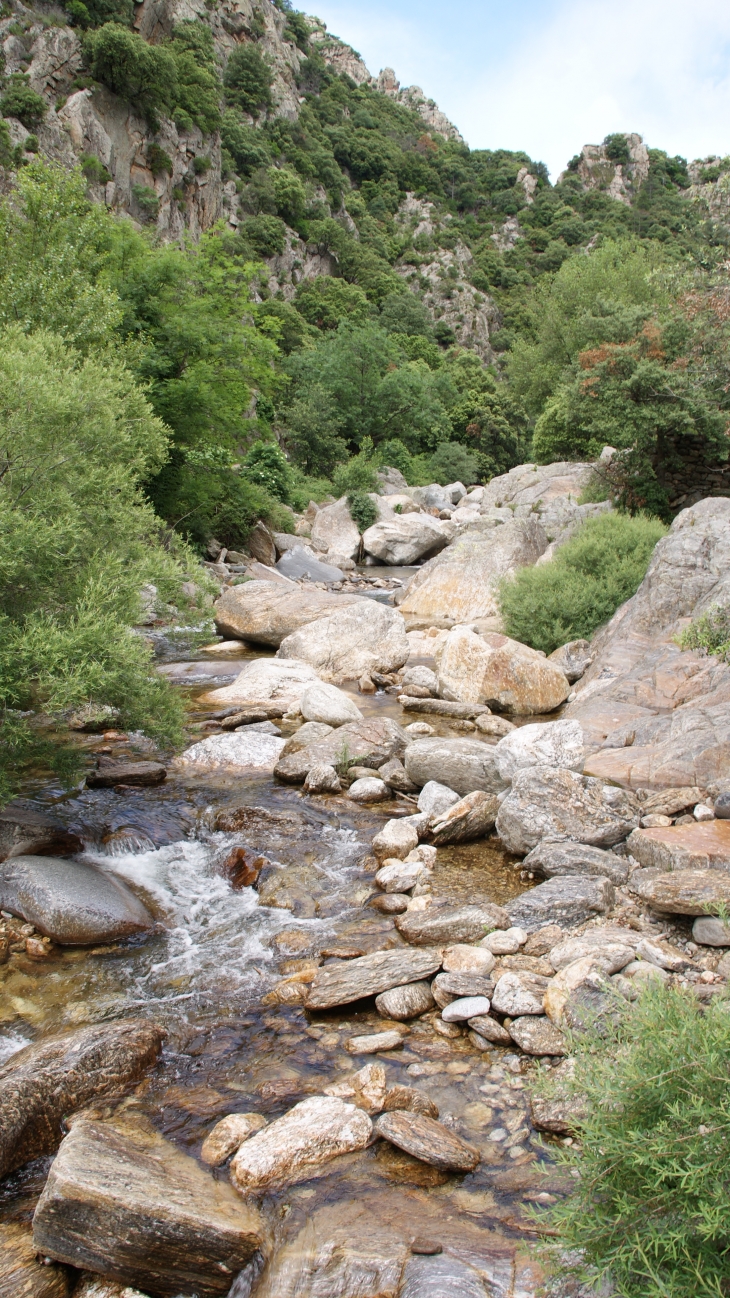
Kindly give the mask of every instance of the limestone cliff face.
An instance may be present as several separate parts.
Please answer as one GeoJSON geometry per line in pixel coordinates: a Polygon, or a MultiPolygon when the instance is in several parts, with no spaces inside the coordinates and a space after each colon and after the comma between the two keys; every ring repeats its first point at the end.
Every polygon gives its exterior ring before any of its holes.
{"type": "MultiPolygon", "coordinates": [[[[605,145],[585,145],[581,152],[576,170],[585,190],[600,190],[617,200],[629,206],[649,172],[649,154],[640,134],[628,133],[624,136],[628,147],[629,162],[623,164],[612,160],[608,155],[605,145]]],[[[562,172],[559,181],[568,173],[562,172]]]]}

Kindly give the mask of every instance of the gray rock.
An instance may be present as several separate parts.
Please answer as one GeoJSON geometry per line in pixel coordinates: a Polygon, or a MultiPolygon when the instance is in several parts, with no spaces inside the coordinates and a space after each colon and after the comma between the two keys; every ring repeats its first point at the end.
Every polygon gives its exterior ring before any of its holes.
{"type": "Polygon", "coordinates": [[[395,924],[399,931],[408,942],[418,946],[428,946],[432,944],[467,943],[477,941],[494,928],[509,928],[511,922],[507,911],[501,907],[488,903],[479,905],[467,905],[453,908],[432,906],[424,910],[410,910],[396,917],[395,924]]]}
{"type": "Polygon", "coordinates": [[[565,1056],[568,1052],[566,1036],[545,1016],[526,1016],[512,1020],[508,1031],[512,1039],[525,1053],[536,1056],[565,1056]]]}
{"type": "Polygon", "coordinates": [[[299,711],[302,694],[311,685],[320,679],[309,665],[292,661],[286,662],[273,658],[258,658],[247,662],[231,685],[210,691],[199,698],[200,702],[214,704],[222,708],[237,707],[249,713],[262,710],[269,719],[273,716],[282,716],[290,710],[299,711]]]}
{"type": "Polygon", "coordinates": [[[555,650],[548,656],[564,673],[571,684],[581,678],[593,661],[590,642],[584,639],[579,639],[567,643],[555,650]]]}
{"type": "Polygon", "coordinates": [[[387,893],[394,894],[399,894],[408,892],[420,882],[428,877],[428,871],[420,861],[403,861],[394,859],[387,862],[375,875],[375,883],[387,893]]]}
{"type": "Polygon", "coordinates": [[[467,795],[452,806],[438,818],[432,818],[431,830],[433,845],[438,846],[473,841],[487,836],[494,827],[499,807],[499,798],[495,795],[478,790],[467,795]]]}
{"type": "Polygon", "coordinates": [[[215,605],[215,622],[220,634],[227,638],[236,638],[277,648],[283,640],[301,627],[333,610],[354,603],[359,597],[305,589],[279,581],[249,581],[226,589],[215,605]]]}
{"type": "Polygon", "coordinates": [[[585,922],[597,914],[604,914],[612,910],[615,903],[615,890],[609,879],[575,875],[550,879],[507,904],[511,923],[531,933],[548,924],[554,924],[569,928],[585,922]]]}
{"type": "Polygon", "coordinates": [[[300,703],[301,711],[306,722],[317,722],[335,728],[350,722],[363,720],[363,715],[351,697],[334,686],[323,682],[318,682],[307,687],[303,692],[300,703]]]}
{"type": "Polygon", "coordinates": [[[442,951],[432,949],[416,950],[396,949],[376,952],[335,965],[326,965],[319,968],[309,989],[306,1003],[307,1009],[324,1009],[348,1003],[426,978],[438,971],[441,965],[442,951]]]}
{"type": "Polygon", "coordinates": [[[154,921],[144,905],[120,879],[79,861],[42,856],[12,857],[0,865],[0,907],[32,923],[43,934],[62,944],[85,945],[122,939],[147,931],[153,927],[154,921]]]}
{"type": "Polygon", "coordinates": [[[312,522],[311,539],[314,548],[325,552],[329,551],[350,559],[356,559],[359,553],[361,540],[359,531],[352,519],[347,502],[344,496],[331,505],[325,505],[318,510],[312,522]]]}
{"type": "Polygon", "coordinates": [[[381,1032],[361,1035],[348,1039],[345,1043],[345,1048],[349,1053],[358,1054],[373,1054],[398,1048],[403,1045],[403,1037],[400,1031],[394,1029],[381,1032]]]}
{"type": "Polygon", "coordinates": [[[430,816],[438,816],[459,801],[459,794],[445,785],[430,779],[422,788],[417,801],[418,810],[430,816]]]}
{"type": "Polygon", "coordinates": [[[609,975],[613,975],[624,968],[634,959],[636,947],[638,943],[638,935],[629,930],[605,929],[598,928],[586,930],[582,935],[560,941],[550,951],[550,963],[557,972],[579,960],[589,957],[596,968],[609,975]]]}
{"type": "Polygon", "coordinates": [[[377,996],[375,1002],[378,1012],[385,1017],[398,1021],[406,1021],[421,1015],[434,1007],[435,1003],[429,983],[425,981],[418,982],[396,987],[377,996]]]}
{"type": "Polygon", "coordinates": [[[422,787],[430,781],[436,781],[452,789],[461,796],[479,789],[491,793],[498,793],[508,786],[499,774],[494,748],[478,740],[443,738],[426,738],[410,743],[405,751],[404,764],[408,776],[417,786],[422,787]]]}
{"type": "Polygon", "coordinates": [[[510,791],[501,804],[496,823],[497,832],[509,850],[519,854],[527,853],[544,838],[565,838],[599,847],[610,847],[624,840],[638,824],[641,814],[639,802],[634,795],[622,789],[605,784],[601,780],[581,775],[573,771],[543,766],[538,766],[517,772],[510,791]]]}
{"type": "Polygon", "coordinates": [[[304,781],[304,792],[308,794],[323,794],[330,793],[335,794],[341,792],[342,786],[338,775],[333,766],[326,764],[314,764],[309,770],[304,781]]]}
{"type": "MultiPolygon", "coordinates": [[[[486,704],[460,702],[447,699],[410,696],[407,692],[399,695],[398,701],[405,711],[415,711],[427,714],[446,717],[456,720],[478,720],[483,717],[491,718],[491,714],[486,704]]],[[[420,730],[421,734],[433,734],[433,730],[430,726],[427,731],[420,730]]],[[[507,728],[512,729],[511,724],[507,722],[507,728]]],[[[427,723],[413,723],[422,725],[427,723]]]]}
{"type": "Polygon", "coordinates": [[[162,763],[150,761],[116,761],[110,758],[100,757],[96,770],[87,774],[86,779],[87,787],[112,787],[119,784],[138,786],[151,786],[163,783],[168,772],[162,763]]]}
{"type": "Polygon", "coordinates": [[[390,788],[382,779],[373,776],[356,779],[349,787],[348,796],[353,801],[366,804],[389,800],[392,796],[390,788]]]}
{"type": "Polygon", "coordinates": [[[362,721],[346,723],[329,734],[325,738],[294,752],[282,753],[275,767],[276,776],[288,783],[302,783],[311,766],[318,764],[327,764],[343,770],[348,766],[355,764],[375,770],[393,757],[400,757],[405,751],[407,738],[401,728],[389,718],[369,718],[362,721]]]}
{"type": "Polygon", "coordinates": [[[554,722],[529,724],[516,729],[499,740],[495,750],[500,777],[507,783],[512,782],[518,771],[537,766],[549,766],[577,771],[583,771],[584,753],[582,730],[578,722],[558,720],[554,722]]]}
{"type": "Polygon", "coordinates": [[[509,1046],[512,1041],[508,1031],[493,1017],[487,1016],[476,1016],[469,1021],[469,1029],[485,1041],[495,1045],[509,1046]]]}
{"type": "Polygon", "coordinates": [[[392,759],[378,769],[378,775],[393,791],[408,793],[416,792],[416,786],[409,780],[402,762],[397,759],[392,759]]]}
{"type": "Polygon", "coordinates": [[[478,1271],[452,1255],[439,1254],[434,1256],[412,1256],[406,1265],[398,1298],[485,1298],[487,1291],[478,1271]]]}
{"type": "Polygon", "coordinates": [[[69,1034],[47,1038],[16,1053],[0,1070],[0,1179],[31,1160],[54,1151],[61,1140],[65,1118],[95,1100],[117,1095],[138,1083],[160,1054],[164,1032],[148,1020],[128,1020],[82,1028],[69,1034]]]}
{"type": "Polygon", "coordinates": [[[414,817],[399,818],[389,820],[373,840],[372,847],[376,858],[381,862],[389,858],[397,858],[403,860],[418,846],[419,836],[418,827],[413,822],[418,818],[414,817]]]}
{"type": "Polygon", "coordinates": [[[281,758],[306,748],[333,733],[334,726],[316,722],[305,722],[286,742],[281,754],[281,758]]]}
{"type": "Polygon", "coordinates": [[[551,713],[567,698],[570,687],[563,673],[538,652],[501,634],[486,632],[479,636],[469,626],[456,626],[449,633],[440,652],[439,663],[439,693],[444,698],[483,704],[514,715],[538,715],[551,713]]]}
{"type": "Polygon", "coordinates": [[[276,564],[276,548],[273,533],[260,519],[249,534],[247,541],[248,548],[253,559],[264,565],[271,567],[276,564]]]}
{"type": "Polygon", "coordinates": [[[490,1009],[490,1000],[483,996],[458,997],[442,1009],[442,1020],[447,1023],[455,1023],[464,1022],[476,1017],[487,1015],[490,1009]]]}
{"type": "Polygon", "coordinates": [[[188,748],[175,759],[175,765],[178,770],[211,773],[222,771],[257,771],[268,774],[273,774],[286,740],[278,736],[252,731],[252,726],[246,726],[239,730],[226,734],[214,734],[188,748]]]}
{"type": "Polygon", "coordinates": [[[388,674],[402,667],[407,660],[410,650],[406,635],[404,621],[400,613],[382,603],[356,598],[355,604],[342,604],[284,638],[279,646],[278,657],[285,659],[295,659],[310,664],[323,679],[335,684],[348,680],[358,680],[361,676],[374,672],[388,674]]]}
{"type": "Polygon", "coordinates": [[[343,580],[344,576],[342,569],[323,562],[317,558],[311,548],[300,543],[282,554],[276,565],[276,570],[294,582],[305,579],[315,582],[322,582],[329,583],[343,580]]]}
{"type": "Polygon", "coordinates": [[[362,541],[365,551],[387,565],[411,565],[442,550],[449,542],[449,534],[440,521],[432,516],[424,513],[393,514],[378,521],[363,533],[362,541]]]}
{"type": "Polygon", "coordinates": [[[693,924],[692,933],[693,941],[701,945],[716,947],[730,947],[730,925],[717,918],[706,917],[696,919],[693,924]]]}
{"type": "Polygon", "coordinates": [[[713,809],[716,819],[730,819],[730,793],[724,792],[719,794],[715,800],[713,809]]]}
{"type": "Polygon", "coordinates": [[[265,1243],[267,1231],[257,1209],[242,1203],[226,1183],[215,1179],[192,1159],[157,1133],[149,1123],[139,1118],[104,1123],[81,1117],[61,1144],[33,1218],[34,1243],[38,1252],[79,1268],[113,1276],[119,1280],[171,1298],[183,1291],[209,1298],[227,1293],[233,1277],[265,1243]]]}
{"type": "Polygon", "coordinates": [[[546,978],[521,970],[505,973],[497,980],[492,998],[492,1008],[498,1013],[512,1017],[528,1015],[540,1015],[544,1013],[543,1002],[544,994],[549,982],[546,978]]]}
{"type": "Polygon", "coordinates": [[[73,855],[83,850],[83,843],[77,835],[69,832],[62,823],[32,808],[9,805],[0,814],[0,861],[16,856],[57,855],[73,855]]]}
{"type": "Polygon", "coordinates": [[[451,997],[461,998],[482,997],[491,998],[494,991],[494,983],[491,978],[476,973],[452,972],[447,971],[437,975],[432,984],[433,993],[444,992],[451,997]]]}
{"type": "Polygon", "coordinates": [[[416,686],[427,689],[433,695],[437,695],[438,685],[438,679],[435,672],[424,665],[418,665],[408,668],[404,671],[401,682],[404,693],[408,694],[410,686],[416,686]]]}
{"type": "Polygon", "coordinates": [[[630,888],[652,909],[665,914],[675,914],[691,916],[709,916],[715,910],[721,911],[730,904],[730,874],[716,870],[674,870],[665,874],[652,870],[634,870],[630,882],[630,888]]]}
{"type": "Polygon", "coordinates": [[[542,874],[547,878],[579,874],[585,876],[604,876],[617,886],[625,883],[628,877],[628,862],[614,853],[584,844],[563,840],[543,839],[524,859],[523,868],[542,874]]]}

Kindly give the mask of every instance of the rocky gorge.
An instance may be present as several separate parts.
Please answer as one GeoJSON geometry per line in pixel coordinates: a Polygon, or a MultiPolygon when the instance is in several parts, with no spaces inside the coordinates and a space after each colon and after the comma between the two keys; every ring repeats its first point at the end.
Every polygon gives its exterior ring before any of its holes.
{"type": "Polygon", "coordinates": [[[703,1006],[724,995],[730,970],[730,799],[727,664],[676,642],[687,623],[726,600],[730,503],[709,497],[681,511],[657,545],[640,589],[591,640],[568,643],[547,656],[503,634],[496,595],[502,577],[550,559],[585,520],[611,506],[577,503],[593,464],[522,465],[482,486],[410,487],[389,475],[374,498],[379,520],[354,543],[343,501],[310,507],[287,536],[259,526],[234,563],[221,546],[206,568],[220,588],[213,610],[218,638],[154,614],[142,631],[156,647],[158,670],[186,695],[189,744],[175,756],[97,716],[75,735],[87,762],[86,778],[70,792],[40,776],[0,813],[0,1239],[0,1293],[107,1298],[165,1295],[367,1298],[448,1295],[535,1296],[546,1281],[545,1232],[529,1210],[570,1195],[571,1177],[553,1161],[558,1145],[579,1140],[580,1111],[534,1089],[538,1072],[569,1077],[574,1035],[652,982],[679,987],[703,1006]]]}

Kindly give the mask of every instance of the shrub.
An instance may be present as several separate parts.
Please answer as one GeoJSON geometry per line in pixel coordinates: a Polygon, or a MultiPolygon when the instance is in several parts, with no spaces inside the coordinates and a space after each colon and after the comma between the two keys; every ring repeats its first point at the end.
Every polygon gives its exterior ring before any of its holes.
{"type": "Polygon", "coordinates": [[[132,189],[132,195],[141,212],[142,217],[145,221],[156,220],[159,210],[159,200],[155,191],[147,186],[139,184],[133,184],[132,189]]]}
{"type": "Polygon", "coordinates": [[[434,337],[437,343],[443,347],[451,346],[455,341],[455,335],[452,329],[443,321],[439,321],[434,328],[434,337]]]}
{"type": "Polygon", "coordinates": [[[378,448],[379,458],[382,464],[393,468],[402,473],[406,480],[410,483],[413,470],[413,458],[404,444],[400,439],[394,438],[380,444],[378,448]]]}
{"type": "Polygon", "coordinates": [[[272,185],[275,202],[278,212],[290,226],[297,226],[301,221],[304,215],[306,204],[306,191],[302,181],[295,171],[288,167],[278,168],[269,168],[269,179],[272,185]]]}
{"type": "Polygon", "coordinates": [[[448,442],[440,445],[430,458],[430,469],[433,476],[432,480],[443,485],[458,481],[467,485],[476,481],[479,467],[478,456],[468,451],[460,442],[448,442]]]}
{"type": "Polygon", "coordinates": [[[730,609],[717,606],[713,606],[695,620],[679,634],[678,642],[682,649],[701,649],[725,662],[730,661],[730,609]]]}
{"type": "Polygon", "coordinates": [[[630,157],[628,143],[625,135],[620,133],[614,133],[606,136],[603,142],[606,152],[608,158],[616,163],[625,165],[629,163],[630,157]]]}
{"type": "Polygon", "coordinates": [[[67,0],[65,8],[72,26],[83,29],[94,28],[111,21],[131,28],[134,14],[133,0],[84,0],[67,0]]]}
{"type": "Polygon", "coordinates": [[[7,124],[0,119],[0,165],[4,168],[8,168],[12,167],[14,160],[14,153],[7,124]]]}
{"type": "Polygon", "coordinates": [[[261,111],[270,107],[272,103],[270,87],[273,81],[273,73],[269,64],[254,45],[240,45],[231,54],[224,76],[224,86],[228,101],[252,116],[257,116],[261,111]]]}
{"type": "Polygon", "coordinates": [[[376,522],[378,515],[377,507],[369,495],[361,490],[349,493],[347,497],[349,512],[361,535],[376,522]]]}
{"type": "Polygon", "coordinates": [[[591,1032],[574,1040],[575,1074],[571,1089],[584,1100],[587,1112],[579,1127],[580,1145],[559,1151],[559,1161],[577,1172],[572,1193],[548,1212],[552,1226],[558,1229],[560,1246],[580,1250],[592,1293],[599,1288],[598,1280],[610,1281],[610,1290],[626,1298],[717,1298],[726,1293],[730,1271],[728,1150],[730,1139],[730,1105],[726,1081],[730,1064],[730,1016],[724,995],[702,1006],[690,991],[660,986],[645,990],[637,1002],[620,1010],[602,1039],[591,1032]]]}
{"type": "Polygon", "coordinates": [[[0,98],[0,113],[4,117],[15,117],[30,131],[40,126],[47,112],[47,107],[43,98],[30,87],[28,75],[14,72],[7,80],[2,98],[0,98]]]}
{"type": "Polygon", "coordinates": [[[113,92],[129,101],[156,127],[159,112],[169,112],[175,102],[178,86],[175,59],[166,47],[149,45],[141,36],[111,22],[85,36],[84,49],[93,75],[113,92]]]}
{"type": "Polygon", "coordinates": [[[634,594],[643,579],[656,543],[667,530],[657,518],[611,513],[588,520],[572,539],[559,548],[553,560],[540,566],[520,569],[514,578],[502,581],[499,598],[506,634],[547,654],[572,639],[590,638],[595,630],[610,618],[619,606],[634,594]]]}
{"type": "Polygon", "coordinates": [[[330,276],[322,276],[305,282],[298,288],[296,296],[296,305],[302,316],[311,324],[322,330],[335,330],[343,319],[353,323],[366,321],[372,315],[372,309],[364,292],[358,286],[330,276]]]}
{"type": "Polygon", "coordinates": [[[272,160],[260,131],[245,123],[236,109],[228,108],[222,116],[221,137],[223,146],[230,154],[234,160],[239,173],[244,176],[260,168],[268,167],[272,160]]]}
{"type": "Polygon", "coordinates": [[[111,178],[110,174],[105,166],[95,154],[86,154],[81,156],[81,168],[84,175],[90,184],[106,184],[111,178]]]}
{"type": "Polygon", "coordinates": [[[277,445],[273,443],[256,442],[246,456],[242,465],[242,470],[250,481],[263,488],[271,495],[283,503],[287,503],[289,499],[289,467],[285,457],[277,445]]]}
{"type": "Polygon", "coordinates": [[[33,134],[29,134],[26,138],[23,145],[25,152],[30,153],[39,153],[39,142],[37,136],[33,134]]]}
{"type": "Polygon", "coordinates": [[[208,172],[211,166],[211,161],[209,157],[197,155],[193,160],[192,168],[195,175],[202,175],[208,172]]]}
{"type": "Polygon", "coordinates": [[[367,437],[363,442],[363,447],[359,454],[351,459],[346,463],[338,466],[333,476],[333,485],[338,496],[345,494],[375,492],[378,486],[377,472],[379,461],[375,458],[373,442],[367,437]]]}
{"type": "Polygon", "coordinates": [[[152,143],[147,146],[146,156],[147,164],[149,169],[156,178],[165,174],[172,175],[173,169],[173,164],[169,155],[161,146],[156,143],[152,143]]]}
{"type": "Polygon", "coordinates": [[[271,257],[282,253],[284,249],[286,231],[284,223],[279,217],[264,214],[250,217],[240,226],[240,233],[258,254],[262,257],[271,257]]]}
{"type": "Polygon", "coordinates": [[[221,122],[220,103],[222,88],[216,65],[215,51],[211,29],[200,20],[185,20],[175,27],[172,40],[167,47],[174,58],[177,82],[175,115],[182,115],[198,126],[204,133],[209,134],[219,129],[221,122]]]}

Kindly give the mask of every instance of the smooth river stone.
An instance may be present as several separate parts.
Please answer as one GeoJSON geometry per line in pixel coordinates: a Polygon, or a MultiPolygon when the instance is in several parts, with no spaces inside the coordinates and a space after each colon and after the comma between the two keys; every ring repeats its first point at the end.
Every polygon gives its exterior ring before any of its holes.
{"type": "Polygon", "coordinates": [[[489,998],[482,996],[469,996],[457,999],[442,1009],[442,1018],[444,1022],[449,1023],[464,1022],[472,1018],[489,1014],[490,1004],[489,998]]]}
{"type": "Polygon", "coordinates": [[[240,1201],[228,1185],[201,1168],[198,1163],[160,1135],[147,1121],[138,1117],[128,1121],[100,1122],[85,1118],[77,1119],[54,1160],[33,1220],[34,1244],[38,1252],[83,1270],[96,1271],[164,1298],[194,1292],[202,1298],[226,1295],[235,1276],[266,1241],[266,1227],[258,1212],[240,1201]]]}
{"type": "Polygon", "coordinates": [[[467,997],[478,996],[491,998],[494,990],[494,981],[489,977],[475,973],[460,971],[447,971],[437,975],[432,984],[432,992],[441,991],[447,993],[452,997],[467,997]]]}
{"type": "Polygon", "coordinates": [[[153,918],[142,903],[123,881],[84,862],[69,859],[44,856],[22,856],[8,859],[0,865],[0,907],[32,924],[43,934],[62,944],[84,945],[110,942],[149,931],[154,925],[153,918]]]}
{"type": "Polygon", "coordinates": [[[496,984],[492,999],[492,1006],[496,1012],[513,1017],[544,1014],[543,999],[548,980],[544,978],[540,979],[525,973],[510,972],[502,975],[496,984]]]}
{"type": "Polygon", "coordinates": [[[327,965],[319,967],[311,985],[306,1003],[307,1009],[324,1009],[348,1003],[429,977],[441,967],[442,953],[440,949],[405,950],[397,949],[376,952],[335,965],[327,965]]]}
{"type": "Polygon", "coordinates": [[[345,1044],[345,1049],[351,1054],[372,1054],[399,1048],[403,1043],[403,1036],[395,1029],[382,1032],[352,1037],[345,1044]]]}
{"type": "Polygon", "coordinates": [[[375,875],[375,883],[386,892],[395,894],[408,892],[416,886],[422,878],[427,878],[428,871],[420,861],[403,861],[387,858],[383,866],[375,875]]]}
{"type": "Polygon", "coordinates": [[[424,1114],[399,1110],[382,1114],[374,1124],[376,1132],[397,1147],[418,1159],[442,1170],[468,1172],[473,1170],[481,1162],[478,1150],[461,1139],[445,1126],[424,1114]]]}
{"type": "Polygon", "coordinates": [[[246,1139],[266,1125],[266,1118],[257,1113],[237,1114],[227,1115],[215,1125],[204,1142],[201,1151],[201,1160],[210,1166],[221,1166],[231,1154],[235,1152],[246,1139]]]}
{"type": "Polygon", "coordinates": [[[409,942],[415,945],[466,943],[474,942],[484,937],[487,932],[495,928],[509,928],[511,922],[507,911],[501,907],[490,903],[452,908],[434,907],[423,910],[409,910],[395,919],[396,926],[403,937],[409,942]]]}
{"type": "Polygon", "coordinates": [[[372,1134],[372,1121],[363,1110],[336,1097],[316,1096],[298,1103],[291,1110],[245,1142],[232,1161],[230,1168],[231,1182],[244,1195],[306,1180],[337,1156],[365,1148],[372,1134]]]}
{"type": "Polygon", "coordinates": [[[165,766],[157,762],[148,761],[128,762],[100,759],[97,769],[86,776],[86,785],[91,788],[100,787],[112,787],[119,784],[138,786],[153,786],[165,781],[167,774],[165,766]]]}
{"type": "Polygon", "coordinates": [[[429,984],[425,980],[407,985],[396,987],[376,997],[376,1008],[381,1015],[396,1021],[405,1021],[420,1016],[434,1007],[435,1001],[429,984]]]}
{"type": "Polygon", "coordinates": [[[466,944],[456,944],[447,948],[444,953],[443,966],[444,971],[449,972],[487,976],[495,966],[495,958],[491,951],[481,946],[474,946],[466,944]]]}
{"type": "Polygon", "coordinates": [[[512,1040],[507,1030],[494,1018],[488,1016],[476,1016],[469,1021],[469,1028],[479,1036],[491,1043],[506,1046],[510,1045],[512,1040]]]}

